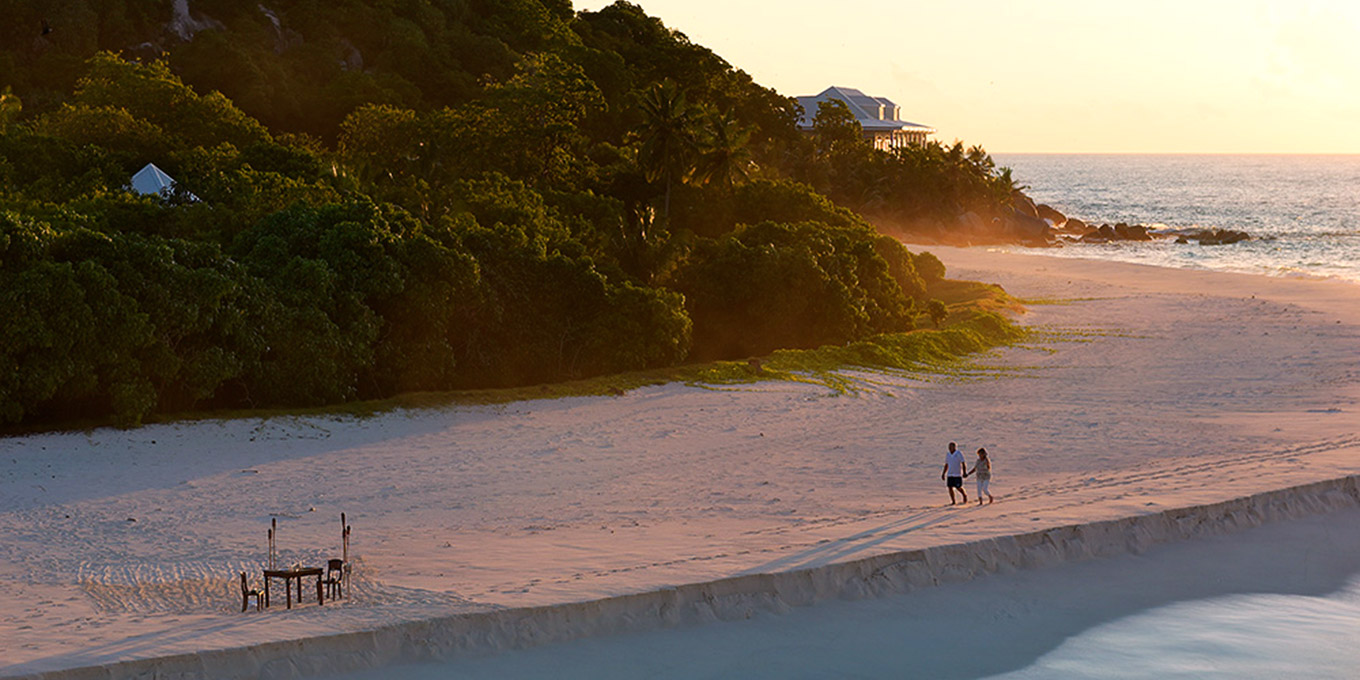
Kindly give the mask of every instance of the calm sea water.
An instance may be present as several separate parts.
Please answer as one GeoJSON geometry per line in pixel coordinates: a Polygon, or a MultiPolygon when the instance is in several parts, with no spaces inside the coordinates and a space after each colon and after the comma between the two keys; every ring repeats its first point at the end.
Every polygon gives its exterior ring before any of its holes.
{"type": "Polygon", "coordinates": [[[1096,627],[1073,637],[1026,669],[991,677],[987,680],[1130,680],[1152,678],[1163,680],[1274,680],[1281,678],[1360,678],[1360,581],[1352,581],[1349,587],[1325,597],[1272,594],[1238,595],[1179,603],[1154,609],[1096,627]]]}
{"type": "Polygon", "coordinates": [[[1065,246],[1052,252],[1059,255],[1118,260],[1174,267],[1221,270],[1274,275],[1332,277],[1360,282],[1360,156],[1250,155],[1133,155],[997,154],[998,165],[1012,168],[1015,178],[1037,202],[1049,204],[1065,214],[1100,223],[1128,222],[1168,228],[1215,227],[1246,231],[1259,239],[1226,246],[1204,246],[1166,242],[1065,246]]]}

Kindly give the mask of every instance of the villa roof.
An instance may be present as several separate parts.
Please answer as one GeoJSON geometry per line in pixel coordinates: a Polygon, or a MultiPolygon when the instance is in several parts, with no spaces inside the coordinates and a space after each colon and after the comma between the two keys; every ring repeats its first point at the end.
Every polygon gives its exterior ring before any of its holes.
{"type": "Polygon", "coordinates": [[[798,123],[801,128],[811,128],[820,102],[832,99],[836,99],[844,102],[864,130],[869,131],[911,130],[921,132],[934,132],[934,129],[926,125],[900,120],[900,107],[887,98],[870,96],[857,89],[833,86],[816,95],[796,97],[803,110],[803,114],[798,123]]]}
{"type": "Polygon", "coordinates": [[[169,196],[173,191],[176,181],[153,163],[149,163],[131,177],[131,185],[133,190],[142,194],[157,194],[163,196],[169,196]]]}
{"type": "MultiPolygon", "coordinates": [[[[153,163],[147,163],[144,167],[132,176],[130,182],[131,189],[139,194],[156,195],[167,199],[173,195],[177,184],[175,180],[153,163]]],[[[196,202],[200,200],[194,194],[186,192],[184,196],[190,201],[196,202]]]]}

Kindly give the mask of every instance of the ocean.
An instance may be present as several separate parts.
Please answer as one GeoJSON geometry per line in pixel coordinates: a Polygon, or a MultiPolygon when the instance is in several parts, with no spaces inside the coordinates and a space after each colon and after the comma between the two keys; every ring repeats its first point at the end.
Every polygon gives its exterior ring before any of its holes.
{"type": "Polygon", "coordinates": [[[1266,593],[1239,594],[1170,604],[1101,624],[1071,637],[1024,669],[996,676],[986,680],[1201,680],[1212,678],[1239,680],[1274,680],[1280,678],[1355,678],[1360,652],[1355,643],[1360,624],[1360,580],[1353,579],[1346,588],[1324,596],[1266,593]]]}
{"type": "Polygon", "coordinates": [[[1068,245],[1048,251],[1056,255],[1114,260],[1182,268],[1218,270],[1282,276],[1328,277],[1360,282],[1360,155],[1157,155],[1095,154],[996,154],[997,165],[1011,168],[1015,179],[1037,203],[1046,203],[1064,214],[1098,224],[1124,222],[1166,229],[1195,227],[1232,229],[1249,232],[1254,240],[1223,246],[1204,246],[1166,241],[1068,245]]]}

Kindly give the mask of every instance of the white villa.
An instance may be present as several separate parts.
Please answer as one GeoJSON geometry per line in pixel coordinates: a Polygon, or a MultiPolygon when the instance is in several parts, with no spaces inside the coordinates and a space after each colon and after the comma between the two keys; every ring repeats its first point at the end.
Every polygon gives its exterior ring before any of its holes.
{"type": "Polygon", "coordinates": [[[796,97],[804,112],[798,123],[800,130],[811,131],[819,103],[833,98],[844,102],[862,127],[865,138],[871,141],[875,148],[885,151],[905,146],[924,144],[935,129],[928,126],[901,120],[899,107],[887,98],[869,96],[856,89],[833,86],[816,95],[796,97]]]}

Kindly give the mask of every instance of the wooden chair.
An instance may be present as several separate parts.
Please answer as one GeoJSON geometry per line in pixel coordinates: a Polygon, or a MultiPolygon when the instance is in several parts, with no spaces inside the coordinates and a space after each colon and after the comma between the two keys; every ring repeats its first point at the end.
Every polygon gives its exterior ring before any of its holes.
{"type": "Polygon", "coordinates": [[[242,613],[246,612],[248,607],[249,598],[254,596],[257,612],[261,610],[261,592],[257,589],[250,589],[245,571],[240,574],[240,585],[243,603],[242,604],[242,613]]]}
{"type": "Polygon", "coordinates": [[[326,586],[328,596],[333,597],[343,597],[343,578],[345,563],[343,559],[329,559],[327,565],[327,569],[326,576],[322,583],[326,586]]]}

